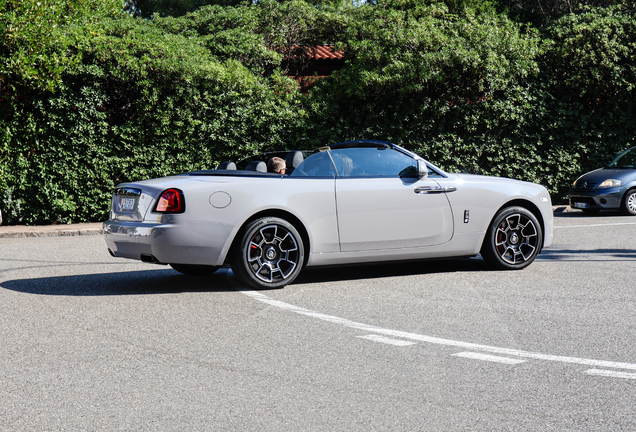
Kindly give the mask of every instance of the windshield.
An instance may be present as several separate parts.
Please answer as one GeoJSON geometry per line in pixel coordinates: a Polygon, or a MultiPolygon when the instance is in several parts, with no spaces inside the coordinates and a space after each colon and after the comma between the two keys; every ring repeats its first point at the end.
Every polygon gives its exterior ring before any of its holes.
{"type": "MultiPolygon", "coordinates": [[[[417,157],[398,150],[386,147],[365,146],[336,148],[320,151],[308,157],[290,174],[294,177],[301,177],[301,176],[331,178],[336,177],[344,178],[349,177],[384,177],[407,178],[412,177],[417,178],[418,168],[417,157]]],[[[428,177],[444,177],[429,165],[428,170],[428,177]]]]}
{"type": "Polygon", "coordinates": [[[621,153],[612,160],[607,166],[607,168],[636,168],[636,147],[633,147],[621,153]]]}
{"type": "Polygon", "coordinates": [[[325,151],[312,155],[304,160],[291,175],[296,176],[329,177],[400,177],[407,169],[417,174],[417,161],[408,155],[394,149],[383,147],[353,147],[351,148],[338,148],[325,151]]]}
{"type": "Polygon", "coordinates": [[[304,176],[317,177],[336,177],[336,169],[333,163],[333,161],[328,151],[321,152],[316,153],[304,159],[304,160],[291,174],[291,176],[298,177],[304,176]]]}

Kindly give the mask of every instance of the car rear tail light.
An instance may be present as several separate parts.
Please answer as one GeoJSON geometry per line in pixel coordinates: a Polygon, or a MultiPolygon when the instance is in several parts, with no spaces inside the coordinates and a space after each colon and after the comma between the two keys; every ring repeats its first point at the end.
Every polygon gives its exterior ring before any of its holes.
{"type": "Polygon", "coordinates": [[[154,211],[162,213],[183,213],[185,210],[185,202],[184,197],[182,191],[175,189],[168,189],[162,192],[155,206],[154,211]]]}

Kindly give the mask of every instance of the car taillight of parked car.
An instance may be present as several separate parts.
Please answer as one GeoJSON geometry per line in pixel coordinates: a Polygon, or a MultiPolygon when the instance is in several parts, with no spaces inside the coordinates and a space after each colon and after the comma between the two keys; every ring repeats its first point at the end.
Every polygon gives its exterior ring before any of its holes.
{"type": "Polygon", "coordinates": [[[178,189],[168,189],[162,192],[156,204],[154,211],[162,213],[183,213],[185,210],[185,200],[183,194],[183,192],[178,189]]]}

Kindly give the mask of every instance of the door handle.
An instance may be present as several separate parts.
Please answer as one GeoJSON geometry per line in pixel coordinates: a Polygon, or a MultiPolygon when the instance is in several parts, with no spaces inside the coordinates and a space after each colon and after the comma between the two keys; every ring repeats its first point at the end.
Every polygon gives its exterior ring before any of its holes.
{"type": "Polygon", "coordinates": [[[421,186],[423,187],[418,187],[413,190],[417,194],[436,194],[452,192],[457,190],[456,187],[441,187],[421,186]]]}

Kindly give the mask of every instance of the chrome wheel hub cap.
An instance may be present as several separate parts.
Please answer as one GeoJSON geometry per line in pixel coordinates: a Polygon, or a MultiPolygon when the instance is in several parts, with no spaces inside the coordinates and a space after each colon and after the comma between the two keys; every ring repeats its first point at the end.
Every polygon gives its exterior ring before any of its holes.
{"type": "Polygon", "coordinates": [[[519,235],[518,237],[517,233],[512,233],[510,237],[510,243],[516,245],[519,241],[519,235]]]}
{"type": "Polygon", "coordinates": [[[273,247],[269,247],[266,253],[266,258],[269,260],[274,260],[276,257],[276,252],[274,248],[273,247]]]}

